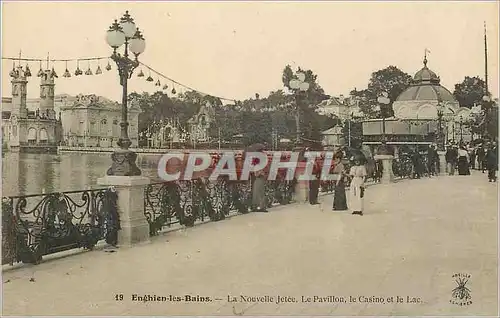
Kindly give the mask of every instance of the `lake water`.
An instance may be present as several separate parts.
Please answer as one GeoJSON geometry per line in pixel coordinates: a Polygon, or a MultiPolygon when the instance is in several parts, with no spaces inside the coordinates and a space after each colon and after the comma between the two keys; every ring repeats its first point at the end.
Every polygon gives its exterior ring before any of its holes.
{"type": "MultiPolygon", "coordinates": [[[[35,194],[44,192],[52,192],[78,190],[84,190],[88,188],[98,188],[103,186],[97,185],[97,179],[104,176],[111,163],[111,153],[73,153],[49,154],[5,153],[2,159],[2,196],[11,196],[25,194],[35,194]]],[[[157,169],[157,164],[160,158],[161,154],[138,154],[137,164],[142,171],[142,175],[150,178],[154,181],[162,181],[158,178],[157,169]]]]}

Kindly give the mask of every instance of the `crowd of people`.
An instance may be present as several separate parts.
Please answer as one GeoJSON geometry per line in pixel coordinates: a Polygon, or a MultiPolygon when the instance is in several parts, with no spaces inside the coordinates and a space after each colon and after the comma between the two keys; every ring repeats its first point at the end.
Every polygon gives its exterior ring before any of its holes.
{"type": "MultiPolygon", "coordinates": [[[[338,150],[333,158],[333,162],[330,172],[335,176],[334,185],[334,197],[332,211],[344,211],[351,210],[353,215],[363,215],[363,200],[365,192],[365,180],[369,177],[376,179],[376,173],[369,173],[367,163],[368,158],[360,153],[354,156],[348,155],[345,150],[338,150]]],[[[496,173],[498,166],[497,146],[495,142],[485,142],[475,146],[463,143],[458,144],[452,143],[446,145],[445,159],[446,163],[446,173],[451,176],[458,172],[458,175],[470,175],[472,168],[483,172],[487,171],[489,183],[497,180],[496,173]]],[[[412,177],[419,180],[423,175],[432,176],[440,175],[440,160],[436,145],[431,143],[426,150],[420,149],[408,149],[404,154],[408,159],[411,166],[412,177]]],[[[265,170],[255,174],[253,184],[252,203],[254,211],[267,212],[265,194],[265,170]]],[[[318,204],[318,196],[320,185],[320,178],[322,166],[319,161],[314,166],[313,173],[317,176],[317,180],[310,180],[305,195],[312,206],[318,204]]],[[[295,190],[296,197],[301,190],[299,186],[295,190]]],[[[301,158],[300,162],[306,159],[301,158]]]]}
{"type": "Polygon", "coordinates": [[[481,143],[475,146],[469,143],[468,144],[462,143],[458,145],[454,143],[447,145],[445,157],[448,175],[454,175],[458,169],[458,175],[470,175],[470,170],[479,170],[483,172],[488,171],[488,182],[495,182],[497,178],[496,173],[498,166],[498,153],[496,142],[487,142],[485,143],[481,143]]]}

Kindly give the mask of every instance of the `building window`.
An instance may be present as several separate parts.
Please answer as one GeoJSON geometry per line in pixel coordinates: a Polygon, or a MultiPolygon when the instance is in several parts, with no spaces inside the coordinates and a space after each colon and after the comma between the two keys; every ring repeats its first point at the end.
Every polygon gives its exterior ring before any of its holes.
{"type": "Polygon", "coordinates": [[[47,144],[48,142],[48,135],[46,130],[42,128],[39,133],[39,142],[42,144],[47,144]]]}
{"type": "Polygon", "coordinates": [[[28,144],[36,144],[37,138],[37,132],[35,128],[30,128],[28,131],[28,144]]]}
{"type": "Polygon", "coordinates": [[[100,134],[102,135],[106,135],[108,131],[107,122],[106,118],[101,120],[101,125],[100,134]]]}

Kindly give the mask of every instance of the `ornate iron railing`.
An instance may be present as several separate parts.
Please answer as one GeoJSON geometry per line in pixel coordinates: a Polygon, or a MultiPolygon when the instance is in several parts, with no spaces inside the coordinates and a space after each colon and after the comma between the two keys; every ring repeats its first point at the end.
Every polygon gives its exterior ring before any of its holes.
{"type": "MultiPolygon", "coordinates": [[[[150,235],[155,235],[164,228],[177,224],[188,227],[192,226],[197,222],[223,220],[232,213],[239,213],[244,214],[250,212],[252,195],[252,181],[231,181],[226,178],[219,178],[216,182],[211,182],[204,178],[191,181],[177,181],[149,184],[145,190],[144,214],[150,225],[150,235]]],[[[265,194],[268,207],[278,204],[286,204],[291,203],[295,181],[276,180],[266,182],[265,194]]],[[[322,191],[332,191],[333,187],[328,183],[322,185],[322,191]]]]}
{"type": "Polygon", "coordinates": [[[12,264],[18,262],[38,264],[42,260],[42,256],[76,248],[92,249],[100,240],[104,239],[112,245],[116,245],[117,232],[120,228],[119,217],[117,209],[117,194],[114,188],[102,189],[6,197],[2,198],[2,264],[12,264]]]}

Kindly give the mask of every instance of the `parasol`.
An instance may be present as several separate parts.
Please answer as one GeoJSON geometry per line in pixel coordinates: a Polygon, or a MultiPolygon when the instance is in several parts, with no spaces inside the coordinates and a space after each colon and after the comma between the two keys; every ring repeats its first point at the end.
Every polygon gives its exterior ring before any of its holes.
{"type": "Polygon", "coordinates": [[[370,152],[364,149],[360,149],[350,148],[349,151],[348,158],[350,161],[352,157],[353,160],[359,160],[365,163],[367,163],[372,157],[370,152]]]}

